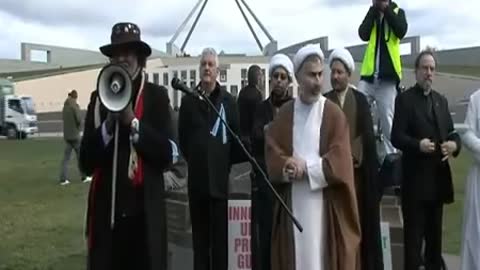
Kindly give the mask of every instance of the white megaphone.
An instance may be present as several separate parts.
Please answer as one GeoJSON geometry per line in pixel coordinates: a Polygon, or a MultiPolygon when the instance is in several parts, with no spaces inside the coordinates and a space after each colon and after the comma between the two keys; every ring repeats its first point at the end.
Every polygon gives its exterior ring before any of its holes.
{"type": "MultiPolygon", "coordinates": [[[[108,110],[113,113],[118,113],[124,110],[130,102],[132,91],[132,79],[128,72],[123,66],[116,64],[107,64],[100,72],[97,81],[98,96],[101,102],[106,108],[108,110]]],[[[111,202],[111,228],[114,229],[115,219],[115,204],[116,192],[118,153],[119,121],[117,118],[115,122],[114,148],[112,170],[112,186],[111,193],[112,191],[111,202]]]]}
{"type": "Polygon", "coordinates": [[[132,81],[131,77],[128,72],[123,66],[116,64],[107,64],[100,72],[97,81],[97,86],[99,98],[101,102],[109,111],[114,112],[119,112],[126,108],[130,101],[132,93],[132,81]]]}

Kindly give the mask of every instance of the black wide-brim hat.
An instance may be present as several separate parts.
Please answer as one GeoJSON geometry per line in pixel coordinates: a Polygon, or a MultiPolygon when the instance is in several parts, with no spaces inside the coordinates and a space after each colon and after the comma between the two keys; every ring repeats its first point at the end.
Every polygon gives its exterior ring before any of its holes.
{"type": "Polygon", "coordinates": [[[112,28],[111,39],[111,43],[100,47],[100,51],[106,56],[111,58],[113,54],[113,51],[115,48],[122,47],[135,49],[139,55],[147,57],[151,55],[152,50],[148,44],[141,40],[141,34],[140,30],[138,26],[132,23],[125,22],[115,24],[112,28]]]}

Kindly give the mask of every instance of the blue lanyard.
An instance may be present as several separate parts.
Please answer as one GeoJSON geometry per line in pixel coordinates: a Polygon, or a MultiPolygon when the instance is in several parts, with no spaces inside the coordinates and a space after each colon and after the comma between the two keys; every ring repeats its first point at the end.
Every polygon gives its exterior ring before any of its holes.
{"type": "MultiPolygon", "coordinates": [[[[221,104],[220,109],[220,115],[217,119],[210,133],[212,136],[216,137],[217,135],[221,120],[220,117],[226,122],[225,111],[223,104],[221,104]]],[[[224,123],[222,121],[222,134],[223,144],[227,144],[226,128],[224,123]]]]}

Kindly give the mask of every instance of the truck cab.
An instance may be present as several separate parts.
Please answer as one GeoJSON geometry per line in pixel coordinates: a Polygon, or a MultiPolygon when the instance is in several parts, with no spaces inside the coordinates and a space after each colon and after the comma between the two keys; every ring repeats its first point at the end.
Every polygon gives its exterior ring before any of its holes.
{"type": "Polygon", "coordinates": [[[32,135],[38,132],[37,117],[32,97],[28,96],[19,96],[14,94],[14,85],[8,80],[0,79],[0,135],[6,136],[10,139],[25,139],[27,136],[32,135]]]}

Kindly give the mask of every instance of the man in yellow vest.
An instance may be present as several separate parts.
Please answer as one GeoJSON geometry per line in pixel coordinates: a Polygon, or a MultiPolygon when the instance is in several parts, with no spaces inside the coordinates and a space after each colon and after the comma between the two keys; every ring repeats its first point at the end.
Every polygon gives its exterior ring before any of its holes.
{"type": "Polygon", "coordinates": [[[379,157],[381,162],[386,155],[397,152],[390,142],[390,136],[394,112],[394,105],[397,92],[397,87],[402,77],[402,70],[400,54],[400,40],[406,35],[408,27],[404,11],[398,7],[398,5],[390,0],[372,0],[373,3],[358,30],[360,38],[364,41],[368,41],[361,70],[361,79],[358,86],[359,90],[366,94],[371,105],[375,100],[376,108],[374,112],[379,120],[383,138],[382,146],[378,147],[379,157]]]}

